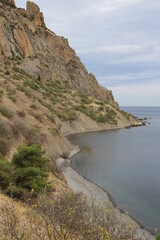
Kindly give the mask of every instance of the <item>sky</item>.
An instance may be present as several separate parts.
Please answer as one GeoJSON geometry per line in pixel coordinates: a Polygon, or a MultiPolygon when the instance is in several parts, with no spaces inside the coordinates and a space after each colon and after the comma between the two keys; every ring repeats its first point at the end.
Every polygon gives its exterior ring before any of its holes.
{"type": "MultiPolygon", "coordinates": [[[[57,34],[68,38],[70,46],[74,48],[77,54],[85,65],[88,71],[94,73],[98,81],[102,86],[106,87],[112,91],[116,101],[122,106],[160,106],[160,0],[72,0],[34,0],[40,7],[44,15],[47,27],[57,34]]],[[[17,7],[21,7],[25,8],[26,0],[15,0],[17,7]]]]}

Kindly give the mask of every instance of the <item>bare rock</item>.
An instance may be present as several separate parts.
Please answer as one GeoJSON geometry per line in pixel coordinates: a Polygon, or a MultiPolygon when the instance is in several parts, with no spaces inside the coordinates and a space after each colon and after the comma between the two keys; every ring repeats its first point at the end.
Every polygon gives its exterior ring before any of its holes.
{"type": "MultiPolygon", "coordinates": [[[[9,4],[15,6],[15,0],[7,0],[9,4]]],[[[3,2],[3,1],[2,0],[2,2],[3,2]]]]}
{"type": "Polygon", "coordinates": [[[34,22],[36,26],[41,27],[46,27],[44,20],[43,14],[44,13],[40,12],[40,10],[39,6],[32,2],[28,1],[27,2],[27,15],[30,20],[34,22]]]}
{"type": "Polygon", "coordinates": [[[42,76],[46,80],[51,79],[55,82],[55,78],[67,83],[70,87],[78,90],[87,95],[106,102],[118,109],[119,105],[115,102],[111,91],[99,85],[98,82],[93,74],[88,72],[84,65],[69,44],[68,40],[63,37],[58,36],[53,32],[45,28],[44,19],[39,7],[34,2],[27,1],[27,10],[15,8],[8,9],[4,4],[0,2],[0,6],[3,5],[0,17],[1,26],[0,31],[0,49],[3,55],[0,55],[1,62],[4,63],[5,57],[16,58],[22,59],[20,67],[29,74],[37,76],[37,74],[42,76]]]}
{"type": "Polygon", "coordinates": [[[60,158],[56,160],[56,164],[59,171],[64,171],[64,169],[70,165],[70,159],[66,159],[60,158]]]}
{"type": "Polygon", "coordinates": [[[15,1],[14,0],[10,0],[10,2],[14,5],[15,5],[15,1]]]}
{"type": "Polygon", "coordinates": [[[18,27],[20,28],[14,29],[14,37],[18,46],[22,56],[25,58],[31,57],[34,56],[34,51],[32,45],[28,36],[23,27],[18,27]]]}

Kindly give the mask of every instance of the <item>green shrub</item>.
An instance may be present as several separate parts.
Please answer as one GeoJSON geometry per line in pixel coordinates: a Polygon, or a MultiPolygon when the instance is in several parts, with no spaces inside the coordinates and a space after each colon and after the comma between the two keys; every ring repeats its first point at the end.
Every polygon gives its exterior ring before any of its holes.
{"type": "Polygon", "coordinates": [[[32,111],[32,116],[40,122],[42,123],[43,119],[43,116],[42,115],[38,113],[33,113],[32,111]]]}
{"type": "Polygon", "coordinates": [[[86,106],[85,106],[81,104],[82,105],[72,107],[75,109],[73,110],[79,111],[83,113],[85,113],[87,109],[86,106]]]}
{"type": "Polygon", "coordinates": [[[10,145],[10,141],[11,140],[7,139],[7,137],[0,137],[0,151],[4,156],[8,153],[10,145]]]}
{"type": "Polygon", "coordinates": [[[48,119],[49,120],[53,123],[55,123],[55,117],[52,113],[51,115],[47,114],[46,115],[46,116],[48,119]]]}
{"type": "Polygon", "coordinates": [[[10,134],[10,131],[9,126],[7,122],[1,119],[0,120],[0,136],[6,136],[10,134]]]}
{"type": "Polygon", "coordinates": [[[0,105],[0,113],[5,117],[11,119],[13,116],[12,112],[4,106],[0,105]]]}
{"type": "Polygon", "coordinates": [[[67,121],[68,120],[66,115],[60,111],[56,110],[57,111],[54,111],[58,118],[62,120],[63,121],[67,121]]]}
{"type": "Polygon", "coordinates": [[[32,93],[26,88],[20,85],[21,84],[16,84],[17,88],[17,90],[18,90],[23,92],[27,95],[25,96],[32,97],[32,93]]]}
{"type": "Polygon", "coordinates": [[[20,80],[21,79],[21,75],[14,74],[13,76],[12,76],[14,80],[20,80]]]}
{"type": "Polygon", "coordinates": [[[100,106],[98,109],[99,112],[104,111],[104,106],[100,106]]]}
{"type": "Polygon", "coordinates": [[[125,117],[128,119],[130,119],[128,118],[132,115],[128,113],[123,110],[120,110],[120,113],[125,117]]]}
{"type": "Polygon", "coordinates": [[[20,117],[24,118],[26,114],[24,110],[17,110],[17,115],[20,117]]]}
{"type": "Polygon", "coordinates": [[[106,121],[106,116],[101,114],[100,113],[97,117],[97,121],[103,123],[107,122],[106,121]]]}
{"type": "Polygon", "coordinates": [[[43,137],[40,132],[38,127],[37,126],[33,126],[29,128],[23,125],[22,124],[21,130],[20,130],[22,135],[24,136],[28,145],[35,144],[41,144],[43,141],[43,137]]]}
{"type": "Polygon", "coordinates": [[[28,192],[33,191],[34,191],[35,195],[39,193],[40,192],[42,192],[47,185],[47,180],[49,175],[48,172],[48,168],[49,160],[48,158],[43,156],[45,152],[42,150],[40,145],[32,144],[34,145],[26,146],[26,145],[18,147],[18,152],[14,154],[12,161],[12,162],[14,169],[14,176],[15,186],[20,190],[24,190],[28,192]]]}
{"type": "Polygon", "coordinates": [[[15,103],[16,102],[16,98],[15,95],[16,91],[9,88],[7,88],[8,96],[8,98],[14,102],[15,103]]]}
{"type": "MultiPolygon", "coordinates": [[[[5,50],[1,49],[1,55],[4,55],[4,51],[5,50]]],[[[2,13],[1,12],[1,14],[2,14],[2,13]]]]}
{"type": "Polygon", "coordinates": [[[18,73],[22,72],[21,71],[19,68],[14,66],[12,69],[14,69],[12,70],[18,73]]]}
{"type": "Polygon", "coordinates": [[[14,185],[14,183],[13,183],[11,184],[10,184],[6,190],[6,193],[13,198],[18,198],[18,199],[22,198],[25,193],[25,192],[21,187],[14,185]]]}
{"type": "MultiPolygon", "coordinates": [[[[74,106],[73,109],[77,111],[79,111],[85,114],[85,115],[98,122],[104,123],[108,123],[116,125],[117,123],[116,116],[116,112],[114,110],[107,108],[106,109],[106,114],[102,115],[104,114],[97,114],[99,113],[95,111],[91,108],[87,108],[84,104],[83,106],[82,104],[78,106],[74,106]]],[[[102,107],[104,109],[103,105],[99,106],[102,107]]]]}
{"type": "Polygon", "coordinates": [[[91,100],[87,97],[83,97],[82,99],[81,97],[81,102],[84,104],[90,104],[94,101],[91,100]]]}
{"type": "Polygon", "coordinates": [[[8,94],[8,98],[13,102],[16,103],[17,99],[16,101],[16,97],[10,94],[8,94]]]}
{"type": "Polygon", "coordinates": [[[35,110],[37,109],[37,106],[35,104],[31,104],[30,107],[35,110]]]}
{"type": "Polygon", "coordinates": [[[98,102],[97,100],[96,104],[99,105],[104,106],[104,102],[100,101],[98,102]]]}
{"type": "Polygon", "coordinates": [[[2,100],[3,94],[3,90],[0,89],[0,102],[2,100]]]}
{"type": "Polygon", "coordinates": [[[0,186],[2,189],[6,189],[9,185],[10,184],[12,179],[11,172],[11,164],[8,162],[6,160],[0,152],[0,186]]]}
{"type": "Polygon", "coordinates": [[[56,136],[60,136],[60,133],[57,128],[53,128],[50,130],[53,136],[55,137],[56,136]]]}
{"type": "Polygon", "coordinates": [[[72,111],[68,111],[67,114],[67,120],[70,121],[75,121],[78,117],[76,113],[72,111]]]}
{"type": "Polygon", "coordinates": [[[24,82],[24,86],[28,86],[34,90],[38,90],[39,89],[39,85],[35,82],[33,81],[35,80],[27,80],[24,82]]]}
{"type": "Polygon", "coordinates": [[[5,75],[10,75],[10,72],[7,70],[5,73],[5,75]]]}
{"type": "Polygon", "coordinates": [[[160,235],[157,235],[156,240],[160,240],[160,235]]]}
{"type": "Polygon", "coordinates": [[[54,111],[51,105],[42,100],[41,98],[37,98],[37,99],[41,105],[45,107],[52,113],[54,111]]]}

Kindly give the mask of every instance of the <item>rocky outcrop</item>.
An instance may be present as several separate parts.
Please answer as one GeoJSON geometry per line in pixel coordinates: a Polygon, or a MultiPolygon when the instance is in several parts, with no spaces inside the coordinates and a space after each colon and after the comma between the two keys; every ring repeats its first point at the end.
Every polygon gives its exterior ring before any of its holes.
{"type": "Polygon", "coordinates": [[[10,2],[14,5],[15,5],[15,1],[13,0],[9,0],[9,2],[10,2]]]}
{"type": "Polygon", "coordinates": [[[106,102],[117,108],[118,108],[118,104],[114,100],[112,92],[107,89],[100,86],[92,73],[89,73],[73,49],[69,45],[68,40],[63,37],[58,36],[46,28],[45,27],[44,19],[39,7],[35,3],[28,1],[26,11],[21,9],[11,8],[10,9],[0,2],[1,13],[0,18],[1,23],[0,34],[0,46],[1,50],[4,54],[0,56],[2,64],[5,62],[3,57],[8,57],[13,58],[18,57],[22,60],[19,66],[18,66],[31,75],[39,75],[46,80],[52,79],[53,81],[58,80],[65,82],[73,88],[95,98],[106,102]]]}
{"type": "Polygon", "coordinates": [[[8,0],[8,1],[11,5],[15,6],[15,1],[13,0],[8,0]]]}
{"type": "Polygon", "coordinates": [[[28,1],[27,2],[27,15],[31,21],[33,21],[36,26],[41,27],[46,27],[44,20],[43,14],[44,13],[40,12],[40,10],[39,6],[32,2],[28,1]]]}
{"type": "Polygon", "coordinates": [[[0,2],[5,3],[3,4],[7,4],[13,7],[15,7],[15,1],[13,0],[0,0],[0,2]]]}

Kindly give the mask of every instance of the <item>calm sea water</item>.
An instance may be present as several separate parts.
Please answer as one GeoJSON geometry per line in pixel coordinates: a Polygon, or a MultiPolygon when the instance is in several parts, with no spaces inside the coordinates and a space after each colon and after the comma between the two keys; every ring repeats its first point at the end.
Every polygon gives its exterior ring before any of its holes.
{"type": "Polygon", "coordinates": [[[126,211],[145,227],[153,231],[157,226],[160,233],[160,107],[136,107],[128,108],[130,107],[121,109],[123,109],[139,117],[148,117],[151,124],[147,124],[146,126],[136,128],[87,133],[80,134],[76,134],[69,136],[69,140],[74,144],[79,146],[81,149],[81,153],[74,157],[71,164],[72,168],[89,180],[97,184],[109,192],[118,207],[126,211]]]}

